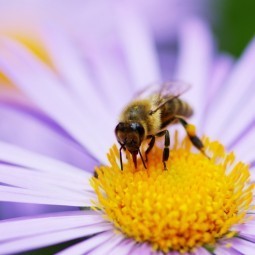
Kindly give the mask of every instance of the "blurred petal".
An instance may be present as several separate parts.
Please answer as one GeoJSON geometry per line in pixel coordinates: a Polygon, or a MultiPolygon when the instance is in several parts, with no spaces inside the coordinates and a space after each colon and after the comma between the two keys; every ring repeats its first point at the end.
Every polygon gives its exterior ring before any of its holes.
{"type": "MultiPolygon", "coordinates": [[[[255,109],[255,94],[250,92],[252,89],[248,91],[247,90],[248,94],[240,99],[239,103],[239,109],[236,109],[236,112],[233,112],[231,116],[225,118],[229,121],[226,123],[225,130],[227,127],[229,132],[222,132],[221,137],[221,141],[228,146],[244,131],[242,130],[247,130],[250,126],[253,121],[255,121],[255,113],[252,112],[251,109],[255,109]],[[230,122],[231,124],[231,128],[228,128],[230,122]]],[[[255,88],[255,82],[254,84],[254,90],[255,88]]]]}
{"type": "Polygon", "coordinates": [[[71,240],[78,238],[89,236],[94,234],[103,232],[108,230],[112,228],[110,224],[99,224],[96,226],[87,226],[59,231],[57,232],[43,234],[36,236],[30,236],[25,238],[19,239],[15,239],[11,241],[7,242],[1,244],[0,254],[4,254],[3,255],[11,253],[22,252],[28,250],[39,248],[71,240]]]}
{"type": "Polygon", "coordinates": [[[111,130],[104,130],[107,132],[112,132],[114,129],[117,121],[117,117],[120,113],[124,105],[128,103],[134,96],[134,92],[132,91],[130,81],[126,71],[126,67],[124,64],[122,59],[116,55],[122,54],[117,52],[113,52],[113,49],[110,49],[105,46],[101,50],[100,47],[95,48],[90,56],[92,64],[95,71],[94,79],[96,83],[97,88],[100,92],[100,98],[107,108],[111,115],[108,121],[114,125],[111,130]]]}
{"type": "Polygon", "coordinates": [[[90,78],[89,72],[86,68],[86,62],[82,58],[81,53],[76,46],[66,34],[58,27],[53,27],[52,24],[44,28],[42,35],[42,39],[44,40],[45,46],[57,71],[59,75],[64,81],[70,92],[70,97],[73,95],[79,102],[81,108],[83,108],[91,114],[93,114],[92,110],[93,110],[92,106],[96,106],[97,111],[101,112],[102,124],[111,116],[109,111],[105,107],[105,106],[100,99],[96,86],[94,86],[94,80],[90,78]]]}
{"type": "Polygon", "coordinates": [[[17,146],[8,144],[9,143],[0,142],[0,161],[7,163],[17,165],[50,173],[53,175],[65,176],[65,179],[67,175],[72,181],[79,181],[82,179],[86,179],[90,178],[91,174],[87,173],[84,171],[71,165],[66,164],[62,161],[60,161],[38,154],[34,152],[28,151],[17,146]]]}
{"type": "Polygon", "coordinates": [[[14,202],[27,203],[41,204],[52,205],[62,205],[67,206],[84,207],[88,206],[89,207],[93,205],[91,201],[91,200],[96,197],[92,195],[90,196],[86,196],[86,193],[84,196],[80,197],[77,195],[69,195],[65,197],[66,194],[60,193],[53,193],[50,191],[39,191],[20,188],[11,187],[5,186],[0,186],[0,201],[14,202]]]}
{"type": "Polygon", "coordinates": [[[182,98],[187,99],[195,110],[195,114],[191,120],[197,125],[201,124],[202,111],[206,104],[205,94],[206,90],[206,86],[209,80],[209,72],[211,67],[213,48],[213,41],[210,33],[208,27],[205,26],[205,24],[198,20],[194,19],[186,22],[184,24],[180,31],[179,37],[180,51],[178,56],[177,69],[175,76],[175,79],[189,83],[192,85],[192,89],[188,93],[183,95],[182,98]]]}
{"type": "Polygon", "coordinates": [[[0,237],[0,242],[6,241],[17,238],[22,239],[20,238],[28,237],[32,235],[38,235],[43,234],[70,229],[87,226],[94,225],[104,222],[103,218],[99,215],[98,215],[93,211],[75,211],[71,212],[63,213],[58,213],[50,214],[35,218],[36,217],[29,218],[13,219],[0,222],[0,231],[6,233],[0,237]]]}
{"type": "MultiPolygon", "coordinates": [[[[254,90],[254,81],[255,77],[253,65],[250,63],[253,63],[255,56],[255,40],[253,40],[249,46],[243,54],[241,58],[235,65],[229,77],[225,82],[225,84],[219,92],[214,98],[214,105],[207,114],[210,116],[206,124],[206,129],[209,135],[216,138],[219,137],[224,139],[225,130],[229,125],[234,120],[237,113],[242,111],[242,107],[246,106],[246,100],[255,94],[250,92],[254,90]]],[[[232,125],[231,127],[232,131],[235,135],[241,131],[239,126],[232,125]]],[[[246,121],[242,121],[242,124],[246,125],[246,121]]],[[[251,112],[249,116],[254,116],[251,112]]],[[[243,116],[245,118],[248,116],[243,116]]]]}
{"type": "Polygon", "coordinates": [[[230,56],[226,55],[221,55],[214,61],[212,71],[210,74],[211,78],[207,83],[209,83],[205,85],[207,86],[207,90],[205,94],[206,98],[206,105],[204,109],[203,110],[203,124],[202,122],[203,127],[206,126],[208,116],[210,118],[208,114],[210,108],[215,106],[214,105],[214,99],[221,90],[224,85],[225,85],[225,81],[228,77],[232,69],[233,63],[234,61],[230,56]]]}
{"type": "Polygon", "coordinates": [[[13,186],[41,191],[46,190],[54,192],[70,193],[74,193],[78,196],[83,194],[85,195],[87,191],[91,191],[91,188],[89,184],[87,178],[79,181],[74,179],[71,183],[69,176],[64,173],[60,176],[31,169],[26,169],[10,165],[0,164],[0,182],[9,185],[13,186]]]}
{"type": "MultiPolygon", "coordinates": [[[[112,140],[101,139],[97,136],[101,131],[101,126],[97,126],[95,122],[92,128],[92,125],[87,125],[85,113],[89,114],[88,110],[81,112],[81,110],[63,87],[53,73],[37,60],[22,47],[16,43],[2,39],[2,45],[0,53],[2,56],[0,67],[6,71],[4,72],[9,74],[10,79],[14,79],[15,84],[18,86],[38,105],[51,117],[56,121],[79,143],[88,148],[95,157],[102,160],[106,158],[104,154],[111,145],[112,141],[109,145],[109,140],[114,141],[114,137],[113,132],[107,135],[112,136],[112,140]],[[51,97],[48,95],[54,95],[51,97]],[[101,149],[99,149],[99,143],[101,149]]],[[[108,121],[103,124],[107,127],[108,121]]]]}
{"type": "Polygon", "coordinates": [[[92,172],[95,166],[99,163],[76,143],[57,126],[45,116],[32,108],[29,108],[16,102],[16,104],[0,101],[0,113],[1,117],[0,130],[0,137],[2,141],[14,144],[35,152],[61,160],[92,172]],[[19,128],[17,133],[17,127],[19,128]]]}
{"type": "Polygon", "coordinates": [[[124,54],[127,61],[128,70],[130,73],[130,77],[132,77],[132,86],[134,86],[134,91],[138,90],[148,84],[156,81],[160,81],[161,75],[160,69],[155,46],[153,43],[151,32],[147,24],[133,11],[127,6],[120,5],[117,11],[118,19],[116,22],[119,26],[120,38],[123,46],[124,54]]]}
{"type": "Polygon", "coordinates": [[[250,123],[239,133],[239,138],[238,136],[231,147],[230,147],[239,157],[243,161],[250,163],[254,161],[255,159],[254,151],[255,131],[255,119],[250,123]]]}

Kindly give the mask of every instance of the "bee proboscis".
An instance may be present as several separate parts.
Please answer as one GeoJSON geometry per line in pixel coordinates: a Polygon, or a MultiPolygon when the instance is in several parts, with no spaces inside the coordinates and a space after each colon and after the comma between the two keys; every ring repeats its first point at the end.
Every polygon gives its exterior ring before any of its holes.
{"type": "Polygon", "coordinates": [[[122,150],[128,150],[131,154],[136,169],[137,165],[137,155],[139,154],[145,168],[148,160],[148,154],[154,146],[156,137],[165,136],[162,162],[163,160],[164,169],[166,169],[166,163],[169,157],[170,136],[169,132],[166,128],[171,124],[178,122],[184,127],[193,145],[203,153],[204,153],[204,147],[202,142],[197,136],[195,132],[195,127],[186,121],[193,113],[191,106],[179,97],[191,87],[188,84],[179,82],[168,82],[157,88],[149,87],[138,93],[136,98],[127,105],[122,112],[119,119],[119,122],[115,129],[116,137],[120,145],[120,160],[121,168],[123,171],[122,150]],[[145,139],[150,139],[148,146],[145,152],[145,161],[141,152],[140,147],[142,143],[145,139]]]}

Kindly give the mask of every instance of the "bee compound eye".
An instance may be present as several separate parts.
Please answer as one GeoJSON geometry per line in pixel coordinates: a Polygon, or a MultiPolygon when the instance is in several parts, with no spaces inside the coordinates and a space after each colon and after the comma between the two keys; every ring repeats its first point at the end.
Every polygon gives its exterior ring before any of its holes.
{"type": "Polygon", "coordinates": [[[145,131],[143,126],[139,123],[133,123],[134,125],[133,124],[133,128],[137,133],[138,131],[139,136],[142,137],[144,136],[145,131]]]}
{"type": "Polygon", "coordinates": [[[121,123],[118,123],[115,129],[115,133],[116,135],[118,131],[123,131],[124,127],[124,123],[120,122],[121,123]]]}

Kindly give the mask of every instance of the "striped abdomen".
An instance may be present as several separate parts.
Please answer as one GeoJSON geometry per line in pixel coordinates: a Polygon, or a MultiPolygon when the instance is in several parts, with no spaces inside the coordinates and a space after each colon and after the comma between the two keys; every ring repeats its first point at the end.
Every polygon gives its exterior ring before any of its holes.
{"type": "Polygon", "coordinates": [[[161,109],[161,129],[165,127],[169,124],[174,120],[174,116],[177,115],[186,118],[190,117],[193,113],[193,111],[189,104],[182,100],[178,98],[174,98],[165,104],[161,109]]]}

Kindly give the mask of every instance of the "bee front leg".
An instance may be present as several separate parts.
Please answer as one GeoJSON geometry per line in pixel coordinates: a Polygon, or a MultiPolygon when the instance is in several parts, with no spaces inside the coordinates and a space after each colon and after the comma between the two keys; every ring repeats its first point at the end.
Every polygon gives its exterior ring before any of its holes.
{"type": "Polygon", "coordinates": [[[166,163],[169,157],[169,153],[170,139],[169,131],[167,130],[163,130],[165,131],[162,131],[156,134],[156,136],[161,137],[161,136],[165,136],[164,146],[163,155],[162,162],[163,160],[164,170],[167,170],[166,163]]]}
{"type": "Polygon", "coordinates": [[[125,145],[120,143],[121,146],[119,150],[120,162],[121,170],[123,170],[123,166],[122,155],[122,149],[126,150],[125,146],[123,146],[125,145]]]}
{"type": "Polygon", "coordinates": [[[145,161],[148,162],[148,154],[151,150],[153,147],[155,143],[155,136],[150,135],[147,137],[148,139],[151,138],[150,143],[149,141],[148,147],[145,152],[145,161]]]}
{"type": "Polygon", "coordinates": [[[201,140],[196,134],[196,130],[194,125],[190,124],[184,119],[183,118],[178,116],[176,118],[182,125],[185,129],[190,140],[195,147],[199,150],[208,158],[210,158],[205,154],[204,147],[204,146],[201,140]]]}

